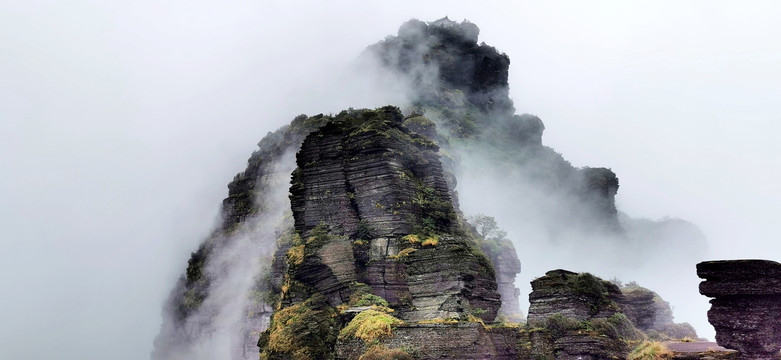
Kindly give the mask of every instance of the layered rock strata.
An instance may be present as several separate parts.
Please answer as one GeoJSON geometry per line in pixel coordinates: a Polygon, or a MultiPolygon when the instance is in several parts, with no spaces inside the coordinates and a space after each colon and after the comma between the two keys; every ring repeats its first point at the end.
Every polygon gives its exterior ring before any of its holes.
{"type": "Polygon", "coordinates": [[[638,286],[626,286],[621,288],[624,298],[620,305],[622,310],[638,329],[647,333],[650,338],[657,340],[673,340],[686,339],[690,341],[698,338],[696,332],[690,324],[686,323],[675,323],[671,307],[669,303],[665,301],[656,293],[648,289],[638,286]]]}
{"type": "MultiPolygon", "coordinates": [[[[366,55],[411,85],[412,108],[435,122],[440,130],[436,137],[454,160],[446,163],[454,173],[479,171],[479,167],[466,166],[457,159],[464,153],[478,154],[486,165],[500,166],[507,169],[505,173],[507,184],[517,192],[519,181],[530,184],[535,190],[558,194],[567,193],[560,201],[527,205],[541,211],[550,212],[554,222],[543,225],[550,226],[552,231],[565,225],[599,233],[604,232],[612,234],[623,231],[617,219],[614,199],[618,186],[618,179],[611,170],[604,168],[577,169],[552,150],[541,143],[545,126],[539,117],[529,114],[516,115],[513,103],[509,96],[509,57],[491,46],[478,42],[479,27],[467,21],[457,22],[444,18],[431,22],[411,20],[399,27],[397,36],[391,36],[367,49],[366,55]]],[[[519,203],[528,202],[535,197],[525,194],[512,200],[519,203]]]]}
{"type": "Polygon", "coordinates": [[[531,281],[532,291],[529,296],[530,305],[528,316],[528,323],[533,326],[545,323],[550,315],[559,314],[567,318],[579,321],[584,321],[596,318],[607,318],[621,311],[618,304],[623,302],[623,295],[616,285],[587,273],[578,273],[560,269],[547,272],[544,276],[531,281]]]}
{"type": "Polygon", "coordinates": [[[712,360],[733,359],[737,359],[739,354],[735,351],[726,349],[713,342],[699,341],[701,342],[667,342],[663,343],[664,347],[672,354],[669,358],[672,360],[712,360]]]}
{"type": "MultiPolygon", "coordinates": [[[[275,239],[292,229],[292,220],[286,221],[285,191],[290,173],[294,167],[294,155],[308,133],[322,125],[328,118],[321,116],[310,117],[298,116],[288,125],[264,137],[258,144],[258,148],[249,158],[247,168],[235,176],[228,186],[228,197],[222,201],[222,222],[190,257],[184,274],[173,289],[163,310],[163,323],[152,355],[152,359],[172,359],[187,358],[190,351],[196,351],[217,334],[229,332],[232,342],[230,359],[256,358],[258,333],[267,326],[272,310],[267,301],[260,294],[273,290],[266,279],[260,279],[252,289],[236,285],[261,275],[257,273],[239,273],[256,267],[258,257],[265,257],[274,249],[275,239]],[[227,311],[243,313],[245,319],[230,329],[220,328],[214,318],[227,311]],[[216,289],[225,288],[240,305],[212,296],[216,289]],[[252,266],[240,265],[248,261],[252,266]]],[[[272,282],[280,286],[281,278],[272,282]]]]}
{"type": "Polygon", "coordinates": [[[652,291],[635,285],[622,287],[587,273],[578,273],[559,269],[550,271],[531,282],[533,291],[529,296],[530,302],[527,326],[528,332],[521,332],[521,341],[527,358],[547,355],[556,359],[592,359],[625,358],[629,352],[628,341],[649,339],[654,340],[680,339],[687,337],[686,341],[696,340],[696,334],[689,324],[673,324],[669,305],[652,291]],[[684,332],[686,336],[674,336],[676,328],[679,332],[684,332]],[[661,311],[659,306],[666,307],[666,311],[661,311]]]}
{"type": "MultiPolygon", "coordinates": [[[[411,359],[437,359],[482,360],[486,359],[499,360],[514,360],[518,359],[516,347],[517,329],[509,328],[488,329],[479,323],[460,323],[451,325],[439,324],[425,324],[403,325],[395,327],[393,331],[393,337],[380,340],[377,345],[395,349],[404,349],[411,359]]],[[[353,339],[337,346],[337,359],[359,359],[366,351],[369,346],[359,339],[353,339]]]]}
{"type": "Polygon", "coordinates": [[[438,146],[429,139],[411,132],[402,126],[403,117],[397,108],[387,107],[373,111],[360,111],[338,118],[306,138],[297,156],[298,169],[294,172],[291,190],[291,202],[297,231],[306,239],[314,227],[323,225],[340,240],[326,243],[315,258],[323,266],[309,268],[308,258],[296,274],[304,283],[312,284],[335,306],[349,300],[349,285],[356,281],[365,283],[395,306],[405,306],[411,309],[400,316],[416,320],[435,317],[457,316],[470,307],[482,309],[484,320],[491,321],[496,315],[500,302],[491,263],[462,236],[456,233],[456,219],[436,151],[438,146]],[[368,254],[358,254],[367,250],[352,244],[356,240],[368,241],[368,254]],[[432,245],[415,247],[418,240],[421,244],[430,238],[432,245]],[[399,253],[405,249],[415,250],[399,258],[399,253]],[[366,264],[355,260],[368,255],[366,264]]]}
{"type": "Polygon", "coordinates": [[[338,311],[333,304],[346,305],[355,311],[354,300],[370,294],[382,298],[406,324],[422,319],[474,318],[484,320],[492,319],[502,298],[501,313],[508,315],[518,308],[514,277],[520,267],[514,250],[490,255],[491,265],[469,239],[473,235],[460,230],[455,174],[480,173],[498,164],[504,172],[499,180],[511,200],[542,214],[551,237],[557,238],[559,229],[614,234],[620,233],[614,202],[619,180],[609,168],[577,169],[541,141],[545,124],[535,115],[516,115],[508,90],[509,57],[486,45],[477,43],[477,26],[443,19],[430,23],[410,21],[394,35],[366,51],[379,57],[384,67],[405,80],[412,79],[410,115],[402,118],[398,110],[350,111],[334,116],[299,116],[289,125],[265,137],[250,158],[247,169],[235,177],[223,205],[223,221],[191,257],[184,275],[174,290],[164,312],[165,322],[157,342],[155,359],[173,359],[179,347],[169,346],[176,342],[199,345],[200,339],[236,327],[244,344],[235,358],[253,358],[253,340],[269,323],[273,306],[277,326],[286,321],[308,324],[309,328],[273,328],[262,344],[276,343],[271,355],[300,350],[314,359],[332,355],[337,337],[333,331],[353,320],[338,311]],[[254,274],[256,284],[230,298],[249,300],[239,306],[209,298],[231,283],[223,275],[234,270],[235,245],[245,242],[259,244],[263,251],[254,248],[243,253],[243,260],[263,258],[264,270],[254,274]],[[267,200],[277,189],[268,185],[287,175],[288,155],[297,151],[308,134],[336,121],[310,140],[293,181],[295,219],[278,213],[267,200]],[[240,311],[239,322],[216,329],[213,318],[224,311],[240,311]],[[296,350],[279,344],[280,334],[298,334],[306,345],[296,350]],[[255,231],[260,220],[266,229],[261,239],[255,231]],[[273,259],[268,259],[267,251],[277,237],[273,259]],[[281,223],[275,236],[267,236],[276,222],[281,223]],[[346,132],[343,127],[375,123],[346,132]],[[517,190],[519,183],[529,184],[527,193],[517,190]],[[477,161],[460,161],[467,154],[477,161]],[[323,330],[323,336],[315,336],[313,329],[323,330]],[[439,146],[447,156],[435,155],[439,146]]]}
{"type": "Polygon", "coordinates": [[[560,269],[547,272],[544,276],[531,281],[533,292],[529,295],[530,303],[527,326],[533,332],[524,334],[521,343],[523,348],[527,349],[523,358],[548,357],[558,359],[595,359],[624,358],[629,350],[626,341],[638,339],[642,336],[622,311],[619,304],[623,302],[624,298],[618,286],[587,273],[578,273],[560,269]]]}
{"type": "Polygon", "coordinates": [[[520,291],[515,285],[516,276],[521,272],[521,264],[517,256],[516,250],[509,240],[504,240],[499,243],[501,251],[492,252],[486,251],[489,255],[495,267],[496,279],[498,287],[498,291],[501,297],[502,303],[498,313],[513,322],[520,322],[524,320],[523,314],[520,308],[520,291]]]}
{"type": "Polygon", "coordinates": [[[305,139],[296,157],[298,168],[293,172],[290,199],[297,234],[288,247],[285,257],[287,268],[278,306],[269,329],[260,339],[263,359],[283,359],[303,350],[308,355],[341,352],[348,359],[358,359],[351,342],[367,334],[352,332],[358,322],[393,324],[394,330],[374,339],[390,346],[403,343],[420,348],[422,358],[466,351],[457,347],[447,350],[444,344],[423,344],[452,330],[471,342],[472,351],[476,354],[494,347],[493,343],[514,343],[514,337],[495,341],[473,327],[442,328],[435,326],[408,326],[404,324],[422,321],[460,322],[469,319],[489,322],[494,320],[501,304],[493,265],[468,232],[462,229],[452,203],[437,152],[438,145],[427,137],[404,127],[405,119],[396,107],[385,107],[375,110],[358,110],[341,113],[305,139]],[[337,315],[329,326],[333,332],[313,335],[316,339],[304,339],[291,330],[295,325],[286,320],[290,314],[312,314],[314,309],[337,315]],[[300,345],[293,348],[284,346],[291,343],[300,345]]]}
{"type": "Polygon", "coordinates": [[[700,283],[700,293],[711,298],[711,308],[708,312],[708,320],[715,327],[717,343],[726,348],[738,350],[742,359],[773,359],[778,357],[781,349],[781,263],[765,260],[727,260],[725,261],[708,261],[697,264],[697,275],[705,281],[700,283]]]}

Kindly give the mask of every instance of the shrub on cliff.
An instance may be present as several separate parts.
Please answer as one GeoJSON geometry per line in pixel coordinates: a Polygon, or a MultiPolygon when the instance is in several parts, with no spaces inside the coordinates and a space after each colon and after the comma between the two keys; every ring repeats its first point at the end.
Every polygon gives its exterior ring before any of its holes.
{"type": "Polygon", "coordinates": [[[673,354],[662,344],[663,343],[646,341],[639,345],[628,355],[627,360],[654,360],[671,359],[673,354]]]}
{"type": "Polygon", "coordinates": [[[370,309],[361,312],[346,326],[339,332],[339,340],[345,340],[353,337],[362,339],[367,345],[379,339],[392,336],[392,326],[403,324],[404,322],[383,311],[370,309]]]}
{"type": "Polygon", "coordinates": [[[261,350],[260,360],[292,359],[297,360],[312,360],[329,359],[333,357],[332,346],[336,339],[336,335],[334,331],[336,314],[335,310],[329,306],[322,295],[317,294],[312,296],[302,303],[292,305],[276,311],[267,330],[261,334],[258,344],[261,350]]]}
{"type": "Polygon", "coordinates": [[[595,314],[604,307],[611,305],[611,301],[608,296],[609,292],[606,286],[609,283],[589,273],[580,273],[576,275],[568,276],[567,280],[567,284],[572,290],[589,298],[591,302],[591,315],[595,314]]]}

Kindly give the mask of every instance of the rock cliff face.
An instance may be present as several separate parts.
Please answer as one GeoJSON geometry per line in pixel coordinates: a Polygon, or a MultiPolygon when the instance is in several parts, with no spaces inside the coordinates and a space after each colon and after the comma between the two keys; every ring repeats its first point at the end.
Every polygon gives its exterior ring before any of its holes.
{"type": "MultiPolygon", "coordinates": [[[[657,222],[625,218],[619,221],[615,200],[620,181],[611,169],[600,167],[576,168],[553,149],[544,145],[542,139],[545,127],[541,118],[531,114],[518,114],[509,95],[509,56],[478,40],[479,28],[468,21],[456,22],[444,18],[433,22],[412,20],[402,25],[397,34],[369,47],[364,55],[408,85],[410,96],[408,111],[420,113],[436,123],[438,131],[435,137],[446,155],[443,166],[461,182],[486,183],[485,174],[497,174],[489,179],[495,190],[518,214],[514,225],[530,238],[515,238],[516,246],[525,242],[579,245],[584,236],[615,239],[612,246],[626,250],[626,256],[637,255],[627,263],[635,265],[647,263],[651,252],[671,259],[672,265],[688,266],[693,260],[687,251],[666,252],[665,249],[690,248],[702,252],[708,246],[698,229],[669,221],[657,222]]],[[[472,200],[483,198],[483,194],[462,189],[461,196],[472,200]]],[[[463,210],[470,212],[491,212],[471,207],[463,210]]]]}
{"type": "MultiPolygon", "coordinates": [[[[426,135],[437,134],[433,123],[420,116],[403,117],[396,108],[389,107],[373,111],[344,112],[338,116],[299,116],[288,126],[266,136],[248,162],[247,170],[237,175],[229,186],[229,196],[223,203],[223,225],[192,254],[186,273],[173,292],[164,311],[165,323],[155,342],[154,359],[182,359],[191,356],[210,341],[230,342],[232,359],[256,358],[258,334],[268,327],[275,303],[306,281],[326,302],[309,301],[310,307],[331,309],[366,286],[397,309],[396,316],[411,321],[430,318],[475,315],[488,321],[495,317],[501,303],[494,274],[500,272],[502,294],[508,297],[507,313],[518,313],[517,296],[512,280],[520,268],[515,252],[503,254],[496,270],[471,239],[477,235],[461,229],[461,221],[450,200],[449,174],[442,172],[436,145],[426,135]],[[302,261],[293,265],[300,277],[290,284],[288,278],[291,250],[301,236],[329,239],[313,256],[302,256],[302,261]],[[224,301],[223,287],[236,285],[236,279],[225,275],[237,271],[237,257],[244,261],[260,261],[264,266],[242,274],[246,288],[237,288],[230,296],[242,301],[224,301]],[[288,180],[292,171],[291,201],[294,217],[280,204],[286,201],[270,197],[269,192],[284,197],[286,191],[276,188],[288,180]],[[292,154],[303,145],[305,149],[298,153],[299,170],[293,171],[292,154]],[[224,324],[225,312],[234,312],[232,324],[224,324]],[[318,134],[304,143],[306,136],[319,128],[318,134]],[[314,231],[320,224],[328,231],[314,231]],[[218,340],[222,333],[231,340],[218,340]]],[[[289,295],[285,301],[288,306],[307,298],[289,295]]]]}
{"type": "MultiPolygon", "coordinates": [[[[440,130],[437,138],[442,146],[454,158],[447,169],[457,174],[480,170],[460,162],[463,152],[480,156],[484,166],[500,165],[506,169],[506,182],[517,189],[518,181],[530,183],[535,190],[561,195],[563,202],[537,203],[529,205],[552,214],[568,214],[561,216],[550,215],[553,222],[544,225],[553,228],[572,227],[581,230],[612,233],[621,232],[614,203],[614,197],[618,188],[618,179],[611,170],[603,168],[577,169],[551,149],[542,145],[543,123],[536,115],[515,115],[515,109],[509,95],[508,73],[510,61],[508,56],[485,44],[478,44],[479,27],[467,21],[459,23],[444,18],[430,23],[412,20],[402,25],[397,36],[392,36],[368,48],[366,55],[376,58],[380,65],[409,82],[412,95],[412,111],[421,113],[435,122],[440,130]],[[455,143],[448,139],[459,139],[455,143]]],[[[522,195],[512,200],[522,205],[534,197],[522,195]]]]}
{"type": "MultiPolygon", "coordinates": [[[[646,331],[652,328],[655,324],[658,317],[660,324],[663,320],[660,318],[666,316],[658,312],[657,304],[655,300],[656,294],[649,290],[638,287],[630,287],[622,289],[624,300],[622,306],[626,315],[635,325],[639,329],[646,331]]],[[[668,321],[673,321],[671,316],[668,321]]]]}
{"type": "Polygon", "coordinates": [[[778,359],[781,348],[781,289],[781,263],[764,260],[732,260],[730,261],[710,261],[697,264],[697,275],[705,280],[700,283],[700,293],[711,298],[712,307],[708,312],[709,322],[715,327],[717,344],[727,348],[738,350],[742,359],[778,359]]]}
{"type": "Polygon", "coordinates": [[[674,323],[672,310],[668,302],[663,300],[657,293],[639,286],[626,286],[621,288],[624,298],[623,302],[620,304],[623,311],[639,330],[646,332],[650,338],[657,340],[675,340],[687,338],[693,340],[697,339],[697,334],[693,327],[687,323],[674,323]]]}
{"type": "Polygon", "coordinates": [[[221,353],[213,357],[229,357],[233,359],[256,358],[258,333],[267,326],[272,312],[266,293],[278,292],[282,279],[260,278],[259,273],[268,271],[259,264],[271,264],[271,268],[284,266],[277,257],[272,263],[271,258],[277,237],[290,235],[293,226],[286,197],[291,170],[295,167],[294,155],[306,135],[329,119],[321,115],[313,117],[299,116],[288,125],[264,137],[258,144],[259,148],[249,158],[246,170],[236,175],[228,186],[229,194],[222,204],[222,223],[192,254],[184,274],[173,290],[163,310],[163,323],[160,333],[155,340],[155,348],[152,354],[152,359],[185,359],[194,356],[209,356],[202,351],[213,343],[229,347],[229,354],[221,353]],[[226,317],[232,320],[225,324],[226,317]]]}
{"type": "Polygon", "coordinates": [[[688,337],[687,341],[696,340],[696,334],[689,324],[673,324],[669,305],[654,292],[638,286],[621,287],[587,273],[576,273],[560,269],[547,272],[545,276],[533,280],[527,328],[534,333],[521,332],[526,357],[547,356],[558,359],[590,359],[627,358],[630,350],[627,341],[640,340],[678,340],[688,337]],[[658,310],[665,305],[667,312],[658,310]]]}
{"type": "Polygon", "coordinates": [[[527,359],[536,356],[546,356],[557,359],[592,359],[625,358],[630,349],[624,340],[633,340],[643,338],[641,334],[623,313],[619,304],[624,302],[624,298],[618,286],[587,273],[576,273],[560,269],[550,271],[544,276],[531,281],[533,290],[529,296],[530,304],[527,327],[540,332],[537,336],[529,335],[526,339],[527,359]]]}
{"type": "MultiPolygon", "coordinates": [[[[460,323],[458,324],[416,324],[401,325],[394,328],[392,337],[380,340],[378,346],[391,349],[405,349],[405,353],[409,355],[409,359],[456,359],[481,360],[485,359],[500,360],[514,360],[518,359],[516,347],[517,329],[507,328],[488,329],[479,323],[460,323]]],[[[357,359],[366,352],[367,346],[362,340],[354,339],[341,344],[337,348],[337,359],[357,359]]],[[[386,357],[381,359],[404,359],[401,357],[386,357]]]]}
{"type": "Polygon", "coordinates": [[[306,137],[297,156],[298,168],[293,172],[290,198],[297,235],[287,249],[285,282],[281,289],[280,300],[269,329],[262,335],[259,343],[262,358],[281,359],[300,353],[309,358],[333,358],[334,352],[355,360],[369,348],[356,346],[370,337],[372,344],[381,340],[389,347],[401,342],[418,347],[419,357],[430,358],[459,353],[465,357],[464,349],[424,343],[449,331],[485,346],[470,346],[473,354],[483,354],[487,351],[511,352],[503,343],[514,343],[512,339],[486,337],[485,332],[470,326],[442,329],[437,326],[423,326],[430,322],[494,321],[501,304],[493,265],[469,232],[462,228],[452,203],[437,154],[438,147],[431,139],[411,131],[403,125],[405,119],[397,108],[387,107],[381,109],[343,112],[316,131],[306,137]],[[330,330],[311,334],[310,338],[301,337],[289,322],[289,313],[312,314],[315,309],[323,314],[335,314],[335,322],[322,325],[330,330]],[[379,334],[366,335],[359,330],[378,322],[390,326],[379,334]]]}
{"type": "Polygon", "coordinates": [[[560,314],[565,317],[579,321],[584,321],[596,318],[607,318],[621,311],[619,303],[623,302],[623,296],[618,286],[587,273],[580,274],[560,269],[547,272],[545,276],[532,280],[532,292],[529,296],[530,306],[528,316],[528,323],[533,326],[546,323],[548,317],[554,314],[560,314]]]}
{"type": "Polygon", "coordinates": [[[447,187],[437,153],[438,146],[428,138],[402,127],[403,116],[397,108],[387,107],[376,111],[359,111],[340,116],[307,138],[297,156],[299,167],[294,173],[291,201],[297,229],[306,237],[312,228],[323,222],[334,232],[354,238],[358,236],[397,237],[410,234],[417,228],[432,226],[440,230],[451,231],[455,219],[447,187]],[[433,217],[426,212],[424,195],[442,201],[441,217],[433,217]]]}
{"type": "MultiPolygon", "coordinates": [[[[622,355],[626,349],[621,339],[635,338],[636,330],[624,313],[642,325],[667,323],[657,301],[653,319],[645,294],[626,301],[613,285],[593,277],[556,270],[537,280],[528,328],[490,323],[497,319],[520,319],[519,292],[514,285],[520,266],[515,246],[507,238],[482,236],[467,225],[458,205],[457,177],[498,167],[504,171],[497,185],[507,190],[525,183],[524,191],[507,191],[507,200],[543,214],[541,225],[553,239],[563,230],[600,236],[623,236],[614,201],[619,179],[606,168],[576,168],[542,143],[543,122],[533,114],[516,115],[508,90],[509,57],[477,41],[477,26],[444,19],[430,23],[411,21],[401,27],[399,34],[369,48],[366,53],[379,59],[384,69],[411,83],[411,105],[402,113],[397,107],[345,111],[337,115],[297,116],[290,124],[264,137],[248,161],[247,169],[233,179],[222,208],[222,222],[191,256],[185,274],[172,292],[164,311],[164,323],[152,356],[155,360],[192,358],[255,359],[259,351],[264,359],[357,359],[363,354],[399,358],[529,359],[541,357],[599,359],[622,355]]],[[[522,216],[523,226],[538,226],[522,216]]]]}
{"type": "MultiPolygon", "coordinates": [[[[291,201],[297,230],[306,238],[314,227],[324,224],[332,235],[345,237],[338,248],[323,247],[323,253],[346,254],[344,258],[326,259],[337,265],[325,264],[335,276],[328,286],[315,286],[335,306],[349,299],[349,284],[356,281],[365,283],[395,306],[400,306],[403,299],[411,299],[414,309],[403,316],[418,319],[442,316],[456,316],[470,304],[483,310],[487,321],[493,320],[500,305],[491,264],[457,233],[457,221],[436,151],[437,147],[432,141],[403,127],[403,117],[397,108],[387,107],[373,111],[359,111],[339,117],[307,138],[297,156],[298,169],[294,173],[291,201]],[[437,244],[418,248],[412,238],[401,239],[411,234],[418,237],[421,242],[438,237],[437,244]],[[353,250],[352,242],[357,240],[368,242],[368,249],[358,246],[353,250]],[[399,260],[393,258],[406,249],[414,250],[399,260]],[[354,267],[357,257],[369,260],[354,267]],[[331,295],[337,288],[341,295],[331,295]]],[[[312,272],[321,276],[324,269],[312,272]]]]}
{"type": "Polygon", "coordinates": [[[520,309],[520,290],[514,286],[517,275],[521,272],[521,264],[517,256],[517,252],[512,244],[509,240],[498,241],[499,251],[491,248],[482,247],[484,252],[489,255],[494,265],[498,289],[502,302],[499,313],[507,319],[514,322],[521,322],[525,320],[522,312],[520,309]]]}

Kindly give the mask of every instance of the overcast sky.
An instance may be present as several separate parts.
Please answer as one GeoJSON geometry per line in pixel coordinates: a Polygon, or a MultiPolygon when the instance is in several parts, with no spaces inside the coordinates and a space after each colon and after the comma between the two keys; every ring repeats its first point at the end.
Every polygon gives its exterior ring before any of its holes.
{"type": "MultiPolygon", "coordinates": [[[[469,19],[481,28],[480,39],[511,56],[510,93],[519,111],[539,115],[547,125],[543,141],[577,166],[610,166],[621,179],[617,207],[635,217],[680,217],[698,224],[710,240],[714,258],[756,257],[781,260],[777,216],[781,213],[779,124],[781,101],[781,7],[778,2],[660,1],[509,1],[505,2],[401,1],[374,3],[362,1],[306,2],[297,1],[165,0],[131,2],[0,0],[0,230],[0,358],[7,359],[106,359],[145,359],[160,325],[160,307],[195,247],[211,228],[230,178],[244,167],[259,138],[298,115],[382,105],[388,96],[358,91],[340,76],[344,66],[368,45],[382,39],[410,17],[432,21],[446,15],[455,20],[469,19]]],[[[698,330],[708,336],[703,312],[698,330]]],[[[529,279],[543,274],[522,274],[529,279]]]]}

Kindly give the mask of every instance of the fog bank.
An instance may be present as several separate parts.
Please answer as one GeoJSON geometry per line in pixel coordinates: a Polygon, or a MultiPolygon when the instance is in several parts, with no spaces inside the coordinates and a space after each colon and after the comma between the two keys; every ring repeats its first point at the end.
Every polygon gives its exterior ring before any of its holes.
{"type": "MultiPolygon", "coordinates": [[[[140,1],[127,4],[101,2],[35,0],[0,4],[0,226],[0,279],[3,325],[0,329],[0,358],[44,359],[55,355],[68,359],[147,359],[160,324],[160,308],[191,254],[213,226],[220,200],[227,194],[226,183],[244,167],[259,138],[302,113],[336,112],[347,107],[373,107],[398,100],[393,95],[341,77],[347,65],[367,46],[392,33],[407,19],[467,18],[481,28],[480,39],[511,56],[510,93],[519,112],[536,113],[546,124],[543,141],[577,166],[611,167],[622,181],[617,198],[619,210],[643,218],[680,217],[698,224],[710,241],[712,258],[762,257],[777,261],[779,229],[774,220],[781,209],[777,163],[781,150],[774,138],[781,117],[775,94],[781,94],[781,47],[774,35],[781,32],[781,6],[773,2],[564,2],[398,2],[388,3],[344,2],[140,1]]],[[[706,299],[692,292],[697,282],[693,263],[689,272],[647,277],[646,266],[620,280],[635,280],[672,301],[677,321],[691,321],[701,335],[712,337],[702,309],[706,299]],[[667,297],[679,287],[692,293],[692,307],[667,297]]],[[[490,212],[514,239],[515,231],[499,209],[490,212]]],[[[543,274],[525,266],[521,282],[543,274]]],[[[570,269],[604,275],[596,263],[594,267],[570,269]]],[[[521,262],[530,263],[519,246],[521,262]]]]}

